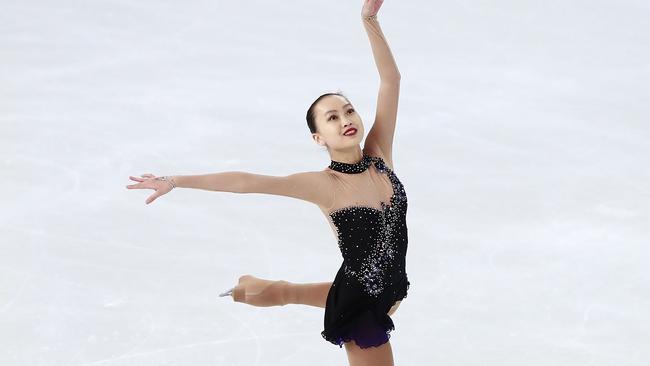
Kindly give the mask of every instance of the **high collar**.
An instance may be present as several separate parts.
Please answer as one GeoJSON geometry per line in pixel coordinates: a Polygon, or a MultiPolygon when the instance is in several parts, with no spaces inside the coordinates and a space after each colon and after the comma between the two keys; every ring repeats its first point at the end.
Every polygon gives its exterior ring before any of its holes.
{"type": "Polygon", "coordinates": [[[362,159],[355,163],[348,163],[331,160],[331,164],[328,166],[332,169],[344,173],[352,174],[356,174],[364,172],[370,166],[371,162],[371,157],[364,153],[362,159]]]}

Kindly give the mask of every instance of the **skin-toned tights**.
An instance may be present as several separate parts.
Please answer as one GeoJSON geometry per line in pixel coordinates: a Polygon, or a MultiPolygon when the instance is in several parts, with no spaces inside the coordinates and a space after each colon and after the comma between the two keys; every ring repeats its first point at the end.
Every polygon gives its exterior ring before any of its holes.
{"type": "MultiPolygon", "coordinates": [[[[233,301],[260,307],[283,306],[290,304],[298,304],[324,308],[332,282],[306,283],[293,283],[283,280],[268,280],[249,275],[244,275],[239,278],[239,284],[233,290],[233,301]]],[[[368,365],[379,366],[393,366],[394,363],[390,341],[380,346],[363,349],[357,346],[355,341],[344,343],[350,366],[364,366],[368,365]]],[[[390,310],[388,314],[392,315],[400,305],[398,301],[390,310]]]]}

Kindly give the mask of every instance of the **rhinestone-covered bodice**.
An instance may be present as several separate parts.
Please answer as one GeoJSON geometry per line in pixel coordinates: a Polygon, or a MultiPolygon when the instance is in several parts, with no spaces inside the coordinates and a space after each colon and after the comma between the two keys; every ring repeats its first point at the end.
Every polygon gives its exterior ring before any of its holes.
{"type": "Polygon", "coordinates": [[[381,173],[386,174],[390,180],[393,192],[389,202],[380,202],[380,208],[362,205],[353,205],[334,210],[328,214],[337,230],[338,242],[343,258],[343,270],[347,279],[362,287],[365,293],[372,297],[377,297],[389,289],[396,293],[405,289],[396,289],[397,285],[405,286],[408,282],[406,275],[406,256],[408,239],[406,222],[407,204],[407,197],[403,185],[392,170],[387,166],[381,158],[364,155],[360,162],[352,164],[334,162],[329,168],[353,174],[362,172],[372,165],[381,173]]]}

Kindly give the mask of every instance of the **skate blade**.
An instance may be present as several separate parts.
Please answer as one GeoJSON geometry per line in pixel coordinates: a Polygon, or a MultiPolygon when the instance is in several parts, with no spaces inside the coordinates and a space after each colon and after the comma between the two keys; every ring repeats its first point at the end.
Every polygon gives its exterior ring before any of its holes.
{"type": "Polygon", "coordinates": [[[219,294],[219,297],[229,296],[233,296],[232,295],[234,288],[234,287],[232,288],[227,291],[223,293],[219,294]]]}

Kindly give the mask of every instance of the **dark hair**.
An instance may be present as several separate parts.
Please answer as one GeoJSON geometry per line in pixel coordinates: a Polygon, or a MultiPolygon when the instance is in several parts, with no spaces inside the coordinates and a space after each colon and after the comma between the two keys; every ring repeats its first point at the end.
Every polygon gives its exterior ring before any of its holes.
{"type": "Polygon", "coordinates": [[[315,107],[320,100],[327,96],[333,95],[337,95],[342,97],[349,102],[348,98],[339,91],[335,92],[331,92],[323,94],[320,96],[312,103],[307,112],[306,117],[308,127],[311,133],[316,133],[317,129],[315,121],[315,113],[314,111],[315,107]]]}

